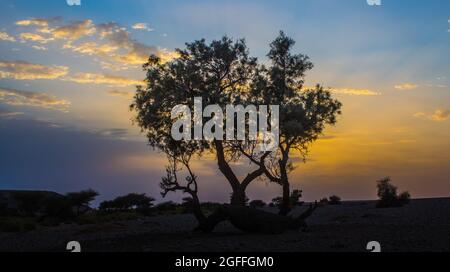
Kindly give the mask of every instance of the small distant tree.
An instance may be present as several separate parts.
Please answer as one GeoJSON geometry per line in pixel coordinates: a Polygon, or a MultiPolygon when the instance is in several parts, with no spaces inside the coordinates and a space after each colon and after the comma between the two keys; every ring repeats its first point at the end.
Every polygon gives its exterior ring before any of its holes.
{"type": "Polygon", "coordinates": [[[329,199],[328,204],[331,205],[340,205],[341,203],[341,199],[340,197],[336,195],[333,195],[329,197],[329,199]]]}
{"type": "Polygon", "coordinates": [[[75,213],[77,216],[86,211],[89,209],[89,205],[99,194],[99,193],[91,189],[87,189],[89,190],[85,190],[78,192],[71,192],[66,194],[66,198],[67,198],[71,205],[75,210],[75,213]]]}
{"type": "Polygon", "coordinates": [[[108,201],[104,201],[100,203],[99,210],[106,211],[134,211],[134,210],[142,212],[147,212],[153,205],[154,198],[151,197],[144,194],[131,193],[126,195],[117,197],[113,200],[108,201]]]}
{"type": "MultiPolygon", "coordinates": [[[[293,207],[297,205],[301,205],[304,203],[303,202],[299,200],[302,196],[302,190],[295,189],[290,193],[289,198],[289,207],[293,207]]],[[[279,196],[272,199],[272,206],[275,206],[280,208],[281,209],[284,205],[284,198],[281,196],[279,196]]]]}
{"type": "Polygon", "coordinates": [[[399,207],[410,202],[410,196],[409,192],[404,192],[399,195],[397,193],[397,187],[391,184],[391,180],[388,176],[384,178],[377,181],[377,187],[378,191],[377,194],[379,198],[377,203],[377,207],[381,208],[394,207],[399,207]]]}
{"type": "Polygon", "coordinates": [[[406,192],[402,192],[398,197],[399,200],[402,205],[408,204],[410,202],[411,196],[409,192],[405,191],[406,192]]]}

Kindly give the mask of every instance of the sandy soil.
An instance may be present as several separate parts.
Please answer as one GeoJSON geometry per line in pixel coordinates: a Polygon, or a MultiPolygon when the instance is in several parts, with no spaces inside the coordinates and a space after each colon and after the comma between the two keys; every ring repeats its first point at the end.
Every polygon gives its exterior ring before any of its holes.
{"type": "MultiPolygon", "coordinates": [[[[288,232],[277,235],[247,234],[236,229],[226,222],[221,223],[212,234],[191,233],[196,223],[193,216],[186,214],[149,217],[139,220],[93,225],[68,225],[18,234],[0,233],[0,251],[65,251],[65,246],[68,241],[75,240],[80,242],[83,251],[228,251],[366,251],[366,244],[370,241],[378,241],[381,245],[382,251],[450,251],[450,198],[413,200],[409,205],[399,208],[376,209],[374,201],[363,201],[345,202],[341,205],[320,207],[308,220],[309,228],[308,232],[288,232]]],[[[300,212],[304,208],[300,207],[294,213],[300,212]]]]}

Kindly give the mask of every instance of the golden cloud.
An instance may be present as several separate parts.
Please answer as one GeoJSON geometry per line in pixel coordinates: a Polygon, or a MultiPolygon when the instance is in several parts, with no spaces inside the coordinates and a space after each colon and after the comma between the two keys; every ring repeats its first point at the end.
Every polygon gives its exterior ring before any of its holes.
{"type": "Polygon", "coordinates": [[[0,61],[0,78],[11,78],[19,80],[49,79],[54,79],[62,77],[67,75],[69,68],[65,66],[47,66],[39,64],[35,64],[23,61],[0,61]]]}
{"type": "Polygon", "coordinates": [[[427,114],[423,112],[418,112],[413,115],[415,117],[423,119],[427,119],[440,122],[440,121],[444,121],[448,119],[450,116],[450,110],[438,109],[437,109],[431,114],[427,114]]]}
{"type": "Polygon", "coordinates": [[[53,38],[46,38],[39,34],[26,32],[24,33],[22,33],[19,35],[21,40],[25,41],[27,40],[44,44],[54,40],[53,38]]]}
{"type": "Polygon", "coordinates": [[[45,27],[49,25],[50,20],[48,19],[38,18],[34,18],[36,19],[21,20],[16,22],[16,25],[25,26],[36,26],[45,27]]]}
{"type": "Polygon", "coordinates": [[[450,110],[446,110],[438,109],[431,115],[431,119],[435,121],[444,121],[448,119],[450,115],[450,110]]]}
{"type": "Polygon", "coordinates": [[[332,93],[339,94],[353,95],[362,96],[376,96],[381,94],[368,89],[362,89],[344,88],[332,88],[331,91],[332,93]]]}
{"type": "Polygon", "coordinates": [[[110,53],[115,51],[119,49],[117,48],[119,47],[106,44],[101,45],[94,42],[87,42],[77,45],[73,45],[72,43],[68,43],[64,45],[65,50],[66,49],[71,49],[75,52],[88,55],[93,55],[106,56],[110,53]]]}
{"type": "Polygon", "coordinates": [[[404,84],[399,84],[394,86],[395,89],[400,90],[412,90],[418,88],[418,85],[411,83],[402,83],[404,84]]]}
{"type": "Polygon", "coordinates": [[[92,22],[92,20],[83,20],[85,21],[81,21],[75,22],[65,26],[59,27],[55,29],[51,30],[51,35],[56,39],[78,40],[79,39],[85,36],[90,36],[96,32],[96,30],[92,22]]]}
{"type": "Polygon", "coordinates": [[[116,96],[126,98],[132,98],[134,95],[134,93],[132,92],[123,91],[115,90],[109,90],[107,93],[112,96],[116,96]]]}
{"type": "Polygon", "coordinates": [[[132,27],[133,29],[140,30],[152,31],[155,29],[150,28],[147,23],[135,23],[132,27]]]}
{"type": "Polygon", "coordinates": [[[6,104],[16,106],[30,106],[44,108],[49,109],[53,109],[66,111],[70,105],[69,100],[59,99],[54,96],[45,93],[24,91],[5,88],[0,87],[0,101],[6,104]]]}
{"type": "Polygon", "coordinates": [[[72,81],[77,83],[86,84],[92,83],[93,84],[105,84],[124,87],[126,86],[137,85],[141,85],[145,82],[141,81],[127,78],[126,77],[110,75],[105,74],[85,73],[79,73],[72,77],[70,77],[66,80],[72,81]]]}
{"type": "MultiPolygon", "coordinates": [[[[164,63],[178,57],[177,53],[169,50],[147,45],[136,41],[132,38],[130,33],[123,27],[114,22],[95,25],[92,20],[86,20],[74,22],[63,26],[52,26],[52,22],[57,21],[57,19],[29,19],[15,22],[17,25],[28,26],[36,26],[37,33],[26,32],[19,35],[23,41],[29,41],[38,42],[43,44],[51,41],[62,40],[66,40],[63,49],[68,49],[80,54],[99,57],[104,69],[121,70],[128,68],[130,65],[134,67],[144,64],[148,59],[149,55],[154,54],[160,57],[164,63]],[[76,42],[86,37],[92,37],[98,40],[81,41],[81,43],[76,42]]],[[[145,23],[138,23],[132,26],[135,29],[150,29],[145,23]]]]}

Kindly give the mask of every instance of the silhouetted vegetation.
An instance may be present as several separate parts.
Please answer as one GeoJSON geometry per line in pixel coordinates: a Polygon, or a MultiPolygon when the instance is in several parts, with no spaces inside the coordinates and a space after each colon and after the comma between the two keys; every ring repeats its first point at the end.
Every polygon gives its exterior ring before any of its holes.
{"type": "Polygon", "coordinates": [[[399,207],[409,203],[411,197],[409,192],[404,192],[399,195],[397,193],[397,187],[391,184],[391,178],[387,177],[377,181],[377,187],[378,191],[377,196],[378,194],[379,199],[377,203],[377,207],[382,208],[395,207],[399,207]]]}
{"type": "Polygon", "coordinates": [[[266,206],[266,203],[264,201],[260,200],[253,200],[249,202],[249,207],[254,208],[261,208],[266,206]]]}
{"type": "MultiPolygon", "coordinates": [[[[296,189],[292,191],[289,197],[289,207],[299,206],[303,204],[304,202],[299,200],[302,196],[302,190],[300,190],[296,189]]],[[[283,197],[281,196],[279,196],[272,199],[272,201],[271,206],[275,206],[279,208],[281,208],[283,205],[283,197]]]]}
{"type": "Polygon", "coordinates": [[[279,35],[270,45],[270,50],[268,54],[269,65],[262,70],[258,70],[258,76],[254,83],[255,88],[252,89],[252,102],[263,104],[280,105],[280,143],[277,151],[272,153],[265,159],[264,172],[266,177],[271,181],[282,186],[282,201],[280,207],[280,214],[286,215],[292,207],[289,177],[289,173],[295,168],[291,159],[292,153],[299,154],[304,160],[308,152],[308,146],[321,135],[326,125],[334,125],[337,121],[337,117],[341,112],[341,103],[332,98],[330,91],[319,85],[307,90],[303,86],[306,72],[312,69],[313,65],[308,56],[301,54],[296,54],[291,51],[296,42],[281,31],[279,35]]]}
{"type": "Polygon", "coordinates": [[[126,195],[117,197],[115,199],[108,201],[103,201],[99,206],[99,210],[105,212],[117,212],[136,211],[147,215],[150,211],[150,209],[153,205],[154,198],[147,196],[144,194],[131,193],[126,195]]]}
{"type": "Polygon", "coordinates": [[[329,197],[329,199],[328,204],[331,205],[340,205],[341,203],[341,199],[340,197],[336,195],[333,195],[329,197]]]}
{"type": "MultiPolygon", "coordinates": [[[[341,103],[332,98],[329,90],[325,90],[319,85],[306,91],[303,87],[305,73],[314,67],[307,56],[300,54],[292,54],[291,50],[295,42],[281,31],[279,36],[271,43],[268,55],[270,62],[269,67],[258,63],[257,59],[249,56],[249,51],[244,40],[233,41],[227,37],[207,43],[203,39],[186,44],[186,49],[177,49],[179,57],[169,62],[165,62],[157,56],[152,55],[143,67],[147,75],[145,87],[138,86],[131,108],[137,114],[135,121],[145,131],[151,146],[158,148],[167,154],[170,162],[169,173],[163,180],[163,192],[179,190],[192,195],[192,203],[196,203],[196,184],[191,176],[183,186],[173,173],[178,171],[173,161],[187,168],[182,156],[198,156],[210,151],[215,153],[219,169],[228,181],[232,190],[231,204],[246,206],[246,190],[250,183],[260,177],[266,176],[269,180],[282,186],[283,190],[282,200],[279,204],[281,214],[287,214],[291,206],[288,173],[294,168],[289,157],[293,150],[297,150],[305,157],[308,144],[317,139],[326,125],[333,125],[336,121],[336,116],[340,113],[341,103]],[[193,107],[194,97],[200,97],[209,104],[232,104],[237,101],[240,105],[280,105],[280,144],[276,152],[258,152],[257,141],[245,140],[216,140],[174,141],[171,134],[172,118],[169,114],[174,106],[181,104],[193,107]],[[243,159],[258,167],[240,179],[229,163],[243,159]],[[188,185],[195,187],[194,191],[188,185]]],[[[200,212],[197,217],[202,218],[200,212]]]]}
{"type": "Polygon", "coordinates": [[[89,205],[99,194],[99,193],[91,189],[89,189],[84,191],[67,193],[66,197],[71,206],[75,209],[75,212],[77,216],[85,212],[90,209],[89,205]]]}
{"type": "Polygon", "coordinates": [[[55,225],[64,222],[75,222],[85,213],[90,210],[90,203],[99,194],[91,189],[82,191],[68,193],[63,195],[47,191],[2,191],[0,202],[2,206],[0,217],[0,230],[5,231],[24,231],[33,230],[42,225],[55,225]]]}

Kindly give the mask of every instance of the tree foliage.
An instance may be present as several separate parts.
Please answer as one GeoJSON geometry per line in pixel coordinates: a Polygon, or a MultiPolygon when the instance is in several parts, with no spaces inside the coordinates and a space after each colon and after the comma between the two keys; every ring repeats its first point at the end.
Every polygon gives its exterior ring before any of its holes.
{"type": "Polygon", "coordinates": [[[193,179],[187,180],[185,185],[173,183],[175,178],[174,173],[181,170],[174,167],[173,162],[186,168],[184,155],[190,158],[212,151],[215,155],[219,169],[229,182],[233,191],[231,199],[232,204],[245,205],[246,199],[245,190],[252,181],[265,176],[271,181],[283,185],[283,213],[287,213],[290,207],[290,192],[288,174],[294,167],[290,157],[295,149],[303,156],[307,154],[308,145],[321,135],[326,125],[335,125],[342,103],[332,98],[330,91],[318,85],[313,88],[303,88],[305,75],[313,66],[307,55],[291,53],[295,42],[281,31],[279,36],[272,42],[267,56],[270,62],[268,67],[258,63],[257,59],[251,56],[244,40],[234,41],[227,37],[207,43],[203,39],[186,44],[186,49],[177,49],[179,57],[169,62],[163,62],[156,56],[152,55],[143,67],[146,72],[146,86],[138,87],[131,108],[136,114],[135,121],[147,135],[150,146],[160,149],[167,154],[170,162],[167,175],[162,182],[163,194],[176,190],[192,193],[187,187],[196,187],[193,179]],[[193,97],[201,97],[205,105],[217,104],[224,109],[226,104],[257,105],[280,105],[280,144],[275,152],[262,152],[256,148],[257,141],[217,140],[174,141],[171,132],[172,121],[170,112],[175,105],[183,104],[193,108],[193,97]],[[239,179],[229,162],[247,159],[251,167],[247,174],[239,179]]]}
{"type": "Polygon", "coordinates": [[[399,207],[410,202],[410,196],[409,192],[402,192],[399,196],[397,193],[397,187],[391,184],[391,180],[388,176],[384,178],[377,181],[377,187],[378,191],[377,194],[379,198],[377,203],[377,207],[382,208],[395,207],[399,207]]]}

